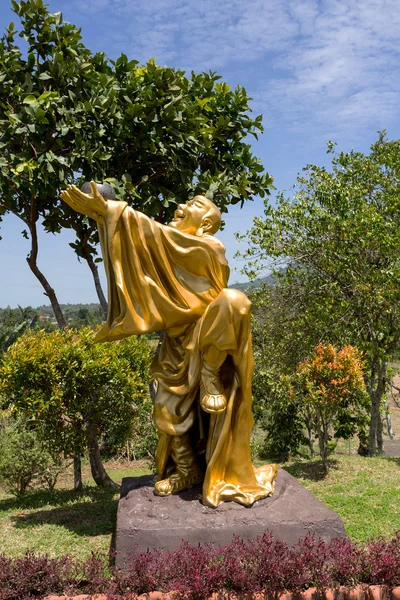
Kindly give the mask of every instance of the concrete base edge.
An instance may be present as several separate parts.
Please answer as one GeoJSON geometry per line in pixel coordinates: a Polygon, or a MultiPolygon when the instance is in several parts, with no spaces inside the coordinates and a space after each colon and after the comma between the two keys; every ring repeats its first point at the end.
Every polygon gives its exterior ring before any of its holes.
{"type": "MultiPolygon", "coordinates": [[[[343,586],[335,588],[330,588],[320,591],[315,588],[310,588],[302,592],[295,593],[287,592],[278,595],[274,593],[263,592],[240,594],[216,592],[209,598],[203,600],[400,600],[400,586],[391,588],[385,585],[358,585],[352,588],[343,586]]],[[[155,591],[148,594],[120,596],[118,600],[172,600],[185,597],[173,592],[164,593],[159,591],[155,591]]],[[[107,595],[98,594],[94,595],[62,596],[48,596],[43,600],[108,600],[107,595]]],[[[113,596],[113,600],[117,600],[117,597],[113,596]]]]}

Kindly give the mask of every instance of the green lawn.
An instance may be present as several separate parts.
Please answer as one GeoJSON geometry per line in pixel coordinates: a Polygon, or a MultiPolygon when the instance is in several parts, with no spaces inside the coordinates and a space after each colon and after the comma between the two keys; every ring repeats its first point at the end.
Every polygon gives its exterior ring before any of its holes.
{"type": "MultiPolygon", "coordinates": [[[[86,466],[84,479],[85,485],[83,492],[77,494],[66,488],[71,487],[71,477],[65,478],[54,492],[38,490],[30,492],[19,500],[0,491],[0,551],[10,556],[21,555],[28,549],[54,556],[69,553],[77,557],[87,557],[92,550],[108,552],[111,543],[117,508],[118,494],[97,488],[89,476],[86,466]]],[[[329,507],[340,515],[351,538],[360,541],[379,535],[390,537],[400,528],[400,458],[365,458],[337,454],[332,457],[329,474],[323,478],[319,461],[296,461],[281,465],[329,507]]],[[[123,468],[113,463],[106,468],[115,481],[120,481],[124,476],[140,475],[146,473],[146,468],[135,465],[123,468]]]]}
{"type": "Polygon", "coordinates": [[[364,541],[371,537],[381,535],[387,537],[393,536],[396,530],[400,531],[400,458],[380,457],[370,458],[355,456],[345,456],[337,454],[333,456],[330,462],[330,469],[326,478],[322,474],[320,461],[297,461],[281,465],[332,510],[341,516],[346,530],[351,538],[358,541],[364,541]]]}
{"type": "MultiPolygon", "coordinates": [[[[0,491],[0,552],[10,556],[22,555],[29,548],[36,552],[47,553],[53,557],[68,553],[77,557],[87,557],[93,551],[109,552],[115,523],[119,494],[111,490],[104,490],[97,487],[89,475],[87,466],[83,471],[84,489],[79,493],[71,492],[72,476],[65,478],[54,492],[35,490],[18,499],[0,491]]],[[[112,478],[119,483],[126,476],[141,475],[148,472],[147,468],[139,467],[121,468],[113,463],[107,470],[112,478]]]]}

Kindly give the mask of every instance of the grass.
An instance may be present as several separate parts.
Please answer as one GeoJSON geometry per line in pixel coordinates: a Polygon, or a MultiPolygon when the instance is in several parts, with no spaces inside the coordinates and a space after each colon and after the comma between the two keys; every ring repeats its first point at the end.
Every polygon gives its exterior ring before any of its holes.
{"type": "MultiPolygon", "coordinates": [[[[109,552],[115,525],[119,494],[112,490],[105,490],[97,487],[89,474],[89,470],[86,466],[83,470],[84,489],[78,493],[72,491],[72,477],[70,473],[61,480],[56,489],[52,492],[45,490],[32,490],[19,499],[0,491],[0,552],[10,556],[22,556],[28,549],[53,556],[59,556],[67,553],[79,558],[86,558],[92,551],[109,552]]],[[[125,466],[114,462],[107,465],[107,471],[114,480],[120,483],[123,477],[141,475],[148,472],[145,465],[125,466]]]]}
{"type": "Polygon", "coordinates": [[[376,457],[372,458],[334,454],[331,459],[329,472],[327,476],[323,475],[320,461],[294,461],[281,465],[320,500],[342,518],[347,533],[353,540],[363,542],[372,537],[380,536],[391,537],[395,532],[400,530],[400,458],[384,457],[376,457]]]}
{"type": "MultiPolygon", "coordinates": [[[[373,458],[361,457],[357,455],[358,439],[347,441],[340,440],[330,462],[330,470],[326,477],[322,473],[320,460],[294,461],[280,465],[296,478],[320,500],[342,518],[347,533],[355,541],[364,542],[370,538],[378,536],[391,537],[396,531],[400,531],[400,457],[378,456],[373,458]]],[[[400,440],[400,409],[389,393],[388,398],[391,415],[392,425],[396,440],[400,440]]],[[[384,431],[384,443],[390,444],[386,430],[384,431]]],[[[397,375],[396,385],[400,388],[400,375],[397,375]]],[[[400,371],[400,362],[392,365],[400,371]]]]}
{"type": "MultiPolygon", "coordinates": [[[[56,490],[52,492],[41,490],[30,491],[23,498],[15,498],[0,491],[0,552],[10,556],[21,556],[28,549],[58,557],[67,553],[79,558],[86,558],[92,551],[109,552],[115,524],[118,501],[118,493],[95,487],[87,466],[83,469],[84,489],[79,493],[71,492],[72,482],[71,474],[61,480],[56,490]]],[[[400,458],[381,457],[367,458],[339,453],[332,455],[328,476],[323,475],[320,461],[297,460],[281,465],[326,505],[341,516],[347,532],[352,539],[362,542],[379,535],[390,537],[400,528],[400,458]]],[[[114,462],[106,464],[109,475],[119,483],[123,477],[145,474],[149,472],[143,463],[122,464],[114,462]]]]}

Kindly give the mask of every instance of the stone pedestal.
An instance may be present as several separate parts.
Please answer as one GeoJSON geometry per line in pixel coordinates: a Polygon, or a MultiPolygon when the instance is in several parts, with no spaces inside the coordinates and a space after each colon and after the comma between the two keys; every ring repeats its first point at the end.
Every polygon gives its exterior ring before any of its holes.
{"type": "Polygon", "coordinates": [[[274,496],[256,502],[252,507],[245,507],[233,502],[223,503],[217,509],[201,505],[201,486],[196,486],[179,494],[166,497],[158,497],[153,492],[153,476],[146,476],[123,479],[117,517],[116,538],[116,563],[119,568],[123,568],[129,555],[134,552],[156,549],[172,550],[179,547],[184,540],[192,544],[211,543],[222,546],[230,542],[235,534],[246,540],[261,536],[266,530],[271,531],[273,535],[289,544],[294,544],[309,533],[326,540],[347,536],[343,524],[339,516],[332,512],[283,469],[279,469],[274,496]]]}

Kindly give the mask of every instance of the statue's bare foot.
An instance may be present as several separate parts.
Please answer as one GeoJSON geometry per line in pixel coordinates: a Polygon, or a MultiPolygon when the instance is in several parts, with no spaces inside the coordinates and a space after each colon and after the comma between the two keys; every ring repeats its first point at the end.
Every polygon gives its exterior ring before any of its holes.
{"type": "Polygon", "coordinates": [[[222,382],[221,382],[218,371],[216,371],[211,369],[203,363],[201,374],[200,397],[200,404],[202,409],[206,412],[213,414],[223,412],[226,408],[227,403],[222,382]]]}
{"type": "Polygon", "coordinates": [[[169,477],[165,479],[156,482],[154,486],[154,491],[156,495],[165,496],[177,493],[192,486],[202,482],[204,477],[203,473],[199,468],[190,473],[185,475],[178,472],[174,473],[169,477]]]}

